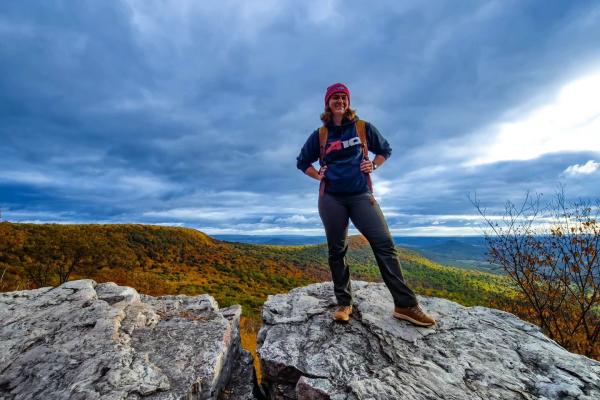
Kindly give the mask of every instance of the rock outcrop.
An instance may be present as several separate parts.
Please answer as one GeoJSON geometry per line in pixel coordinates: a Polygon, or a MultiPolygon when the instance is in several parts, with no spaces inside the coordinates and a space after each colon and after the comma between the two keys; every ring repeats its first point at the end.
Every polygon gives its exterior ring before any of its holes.
{"type": "Polygon", "coordinates": [[[331,283],[316,284],[292,290],[287,294],[270,296],[263,308],[263,325],[258,337],[258,349],[263,371],[263,387],[271,399],[457,399],[600,399],[600,363],[565,350],[542,334],[538,328],[502,311],[480,307],[467,307],[442,299],[420,297],[420,303],[439,320],[434,328],[417,328],[391,317],[391,298],[384,284],[353,282],[355,298],[353,315],[349,323],[332,322],[331,315],[335,305],[331,283]]]}
{"type": "Polygon", "coordinates": [[[253,370],[248,370],[248,354],[241,350],[238,327],[241,309],[238,305],[220,310],[212,296],[173,296],[153,297],[138,294],[134,289],[109,283],[98,284],[90,279],[65,283],[59,287],[0,294],[0,399],[214,399],[222,392],[235,393],[235,398],[252,400],[253,370]],[[238,387],[228,386],[231,374],[237,377],[238,387]],[[245,371],[231,371],[236,365],[245,371]]]}
{"type": "MultiPolygon", "coordinates": [[[[261,359],[264,392],[271,399],[457,399],[600,399],[600,363],[565,350],[543,335],[538,328],[504,312],[481,307],[465,307],[443,299],[421,297],[421,304],[439,320],[434,328],[418,328],[391,317],[391,298],[384,284],[353,282],[355,297],[354,312],[349,323],[336,323],[330,318],[335,306],[331,282],[294,289],[287,294],[270,296],[263,309],[264,324],[258,335],[258,353],[261,359]]],[[[253,400],[264,395],[258,390],[250,354],[240,349],[239,322],[241,308],[237,306],[221,309],[210,295],[153,297],[138,294],[134,289],[109,283],[97,284],[90,279],[65,283],[59,287],[0,294],[0,399],[186,399],[253,400]]]]}

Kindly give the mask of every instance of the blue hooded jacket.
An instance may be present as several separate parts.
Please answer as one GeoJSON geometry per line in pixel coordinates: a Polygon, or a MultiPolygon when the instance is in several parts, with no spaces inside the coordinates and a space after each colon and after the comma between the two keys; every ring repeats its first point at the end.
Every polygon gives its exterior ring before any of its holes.
{"type": "MultiPolygon", "coordinates": [[[[360,164],[364,156],[356,128],[356,120],[349,120],[345,119],[341,126],[336,126],[331,123],[327,125],[328,131],[328,136],[324,160],[327,167],[325,175],[325,192],[338,195],[347,195],[364,193],[369,190],[366,175],[360,171],[360,164]]],[[[297,168],[304,172],[313,163],[319,159],[320,153],[319,133],[318,128],[310,135],[297,158],[297,168]]],[[[368,148],[374,154],[389,158],[392,149],[387,141],[372,124],[365,122],[368,148]]]]}

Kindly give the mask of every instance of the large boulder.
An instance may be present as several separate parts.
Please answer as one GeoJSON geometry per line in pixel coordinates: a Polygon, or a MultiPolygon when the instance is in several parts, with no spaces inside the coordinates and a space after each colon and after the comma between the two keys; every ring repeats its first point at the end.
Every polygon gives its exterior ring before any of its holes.
{"type": "MultiPolygon", "coordinates": [[[[153,297],[141,295],[131,288],[118,286],[112,283],[98,284],[90,279],[65,283],[59,287],[0,294],[0,399],[215,399],[228,383],[234,365],[239,364],[240,356],[247,363],[247,355],[241,351],[238,327],[241,310],[239,306],[221,309],[210,295],[153,297]]],[[[246,398],[252,398],[251,392],[246,398]]]]}
{"type": "Polygon", "coordinates": [[[334,322],[331,316],[335,306],[332,283],[322,283],[294,289],[287,294],[270,296],[263,308],[263,326],[258,336],[258,353],[261,359],[264,389],[272,399],[488,399],[600,399],[600,363],[580,355],[570,353],[542,334],[538,328],[508,313],[483,307],[465,307],[445,299],[420,297],[421,305],[437,318],[437,325],[432,328],[419,328],[393,318],[391,297],[384,284],[353,282],[355,299],[352,319],[347,323],[334,322]]]}

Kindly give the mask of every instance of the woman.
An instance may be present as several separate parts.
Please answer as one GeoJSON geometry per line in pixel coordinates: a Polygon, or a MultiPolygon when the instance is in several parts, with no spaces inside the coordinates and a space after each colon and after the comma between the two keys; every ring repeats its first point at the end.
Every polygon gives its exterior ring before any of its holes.
{"type": "Polygon", "coordinates": [[[350,109],[350,90],[343,84],[337,83],[327,88],[325,96],[325,112],[320,116],[325,128],[321,128],[312,133],[304,145],[297,159],[297,167],[307,175],[321,182],[321,187],[318,205],[319,213],[326,232],[329,256],[328,260],[334,284],[334,290],[338,305],[333,318],[339,321],[348,321],[352,310],[352,295],[349,271],[345,258],[347,250],[347,233],[350,220],[369,242],[373,251],[383,279],[393,298],[395,306],[393,316],[420,326],[432,326],[436,321],[421,309],[412,290],[405,284],[393,241],[382,213],[370,189],[370,174],[384,163],[391,153],[391,149],[388,143],[373,125],[359,121],[354,110],[350,109]],[[318,172],[312,165],[318,158],[322,164],[318,172]],[[370,161],[365,146],[377,156],[370,161]],[[360,136],[366,136],[366,144],[360,140],[360,136]],[[361,129],[365,131],[363,135],[358,134],[361,129]]]}

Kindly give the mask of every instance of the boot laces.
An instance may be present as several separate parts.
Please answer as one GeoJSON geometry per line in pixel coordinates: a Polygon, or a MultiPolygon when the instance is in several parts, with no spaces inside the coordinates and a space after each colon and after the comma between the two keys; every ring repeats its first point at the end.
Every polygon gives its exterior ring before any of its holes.
{"type": "Polygon", "coordinates": [[[422,309],[421,309],[419,305],[415,305],[417,306],[412,307],[412,311],[416,314],[421,317],[425,317],[426,316],[422,309]]]}

